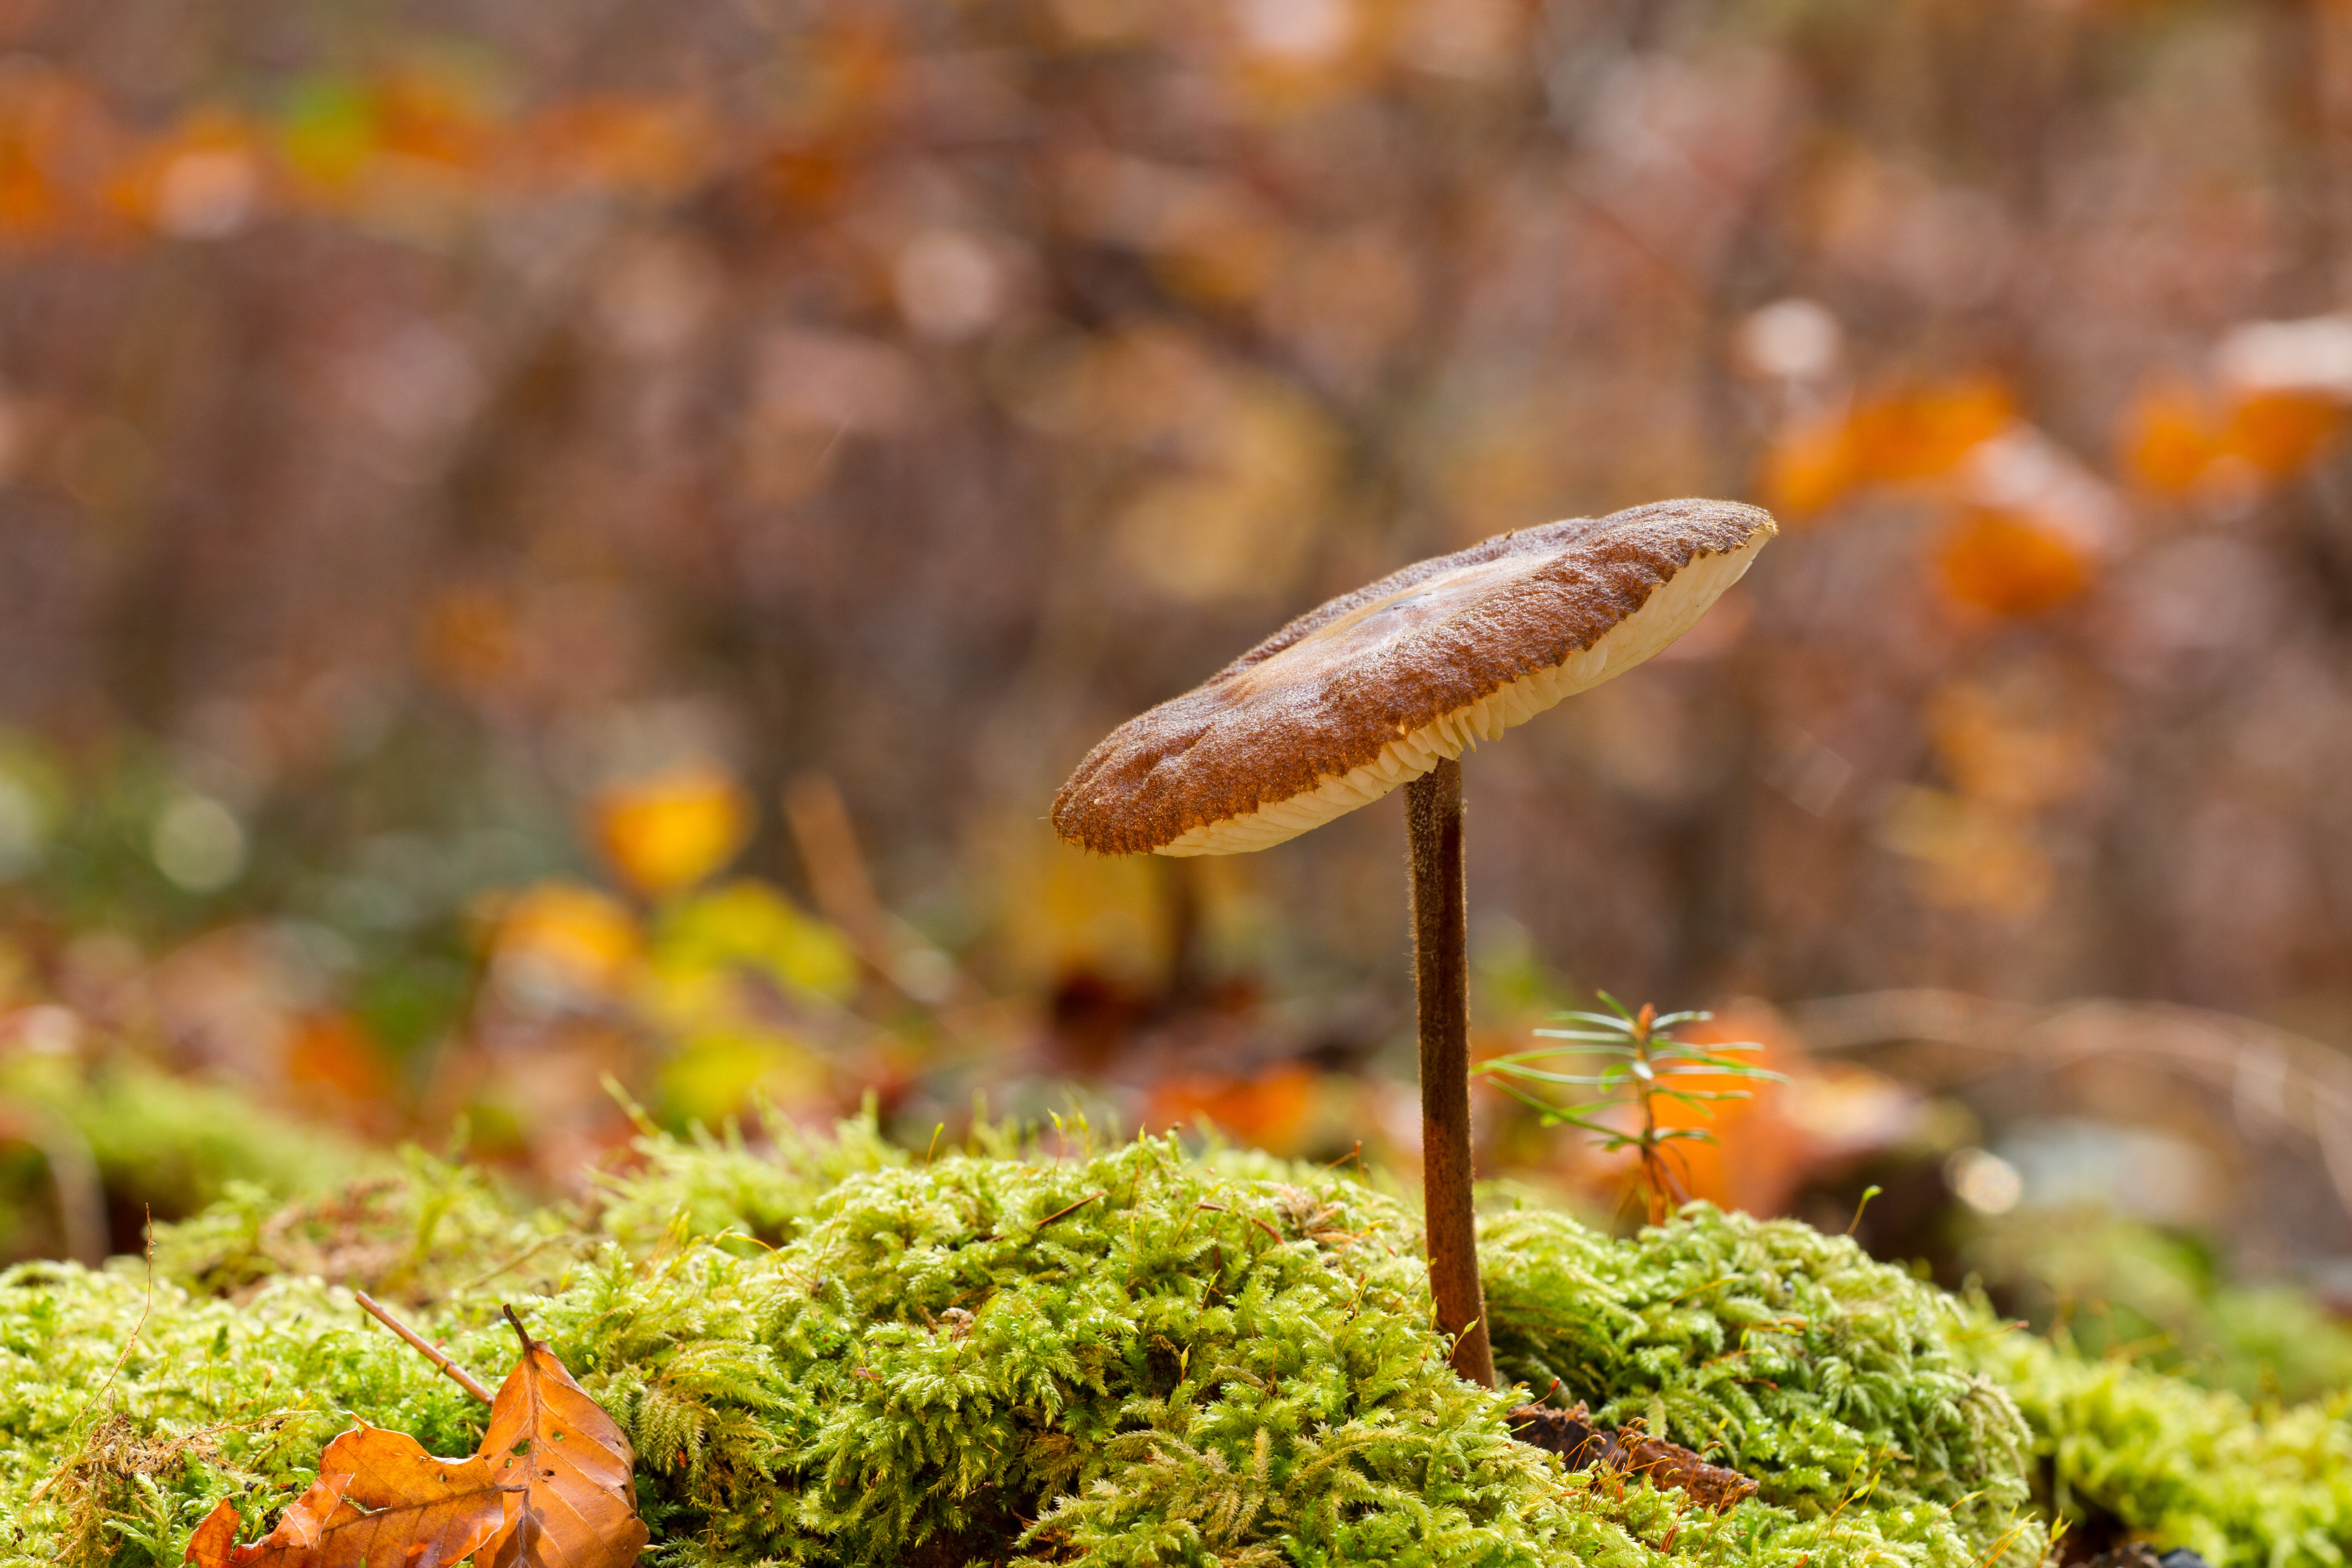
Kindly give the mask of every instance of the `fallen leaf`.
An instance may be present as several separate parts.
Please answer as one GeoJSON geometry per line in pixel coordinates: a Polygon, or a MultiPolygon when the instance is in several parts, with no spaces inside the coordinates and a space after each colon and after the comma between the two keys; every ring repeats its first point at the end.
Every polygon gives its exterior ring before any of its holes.
{"type": "Polygon", "coordinates": [[[2031,518],[1981,508],[1965,514],[1945,541],[1937,563],[1942,588],[1953,601],[1997,614],[2021,616],[2035,615],[2081,595],[2091,582],[2091,562],[2083,551],[2031,518]]]}
{"type": "Polygon", "coordinates": [[[198,1568],[363,1568],[371,1563],[413,1568],[446,1568],[478,1552],[520,1510],[517,1489],[502,1482],[481,1454],[457,1460],[435,1457],[406,1435],[362,1424],[332,1440],[321,1456],[318,1478],[262,1540],[241,1548],[233,1544],[239,1516],[226,1500],[197,1527],[184,1559],[198,1568]]]}
{"type": "Polygon", "coordinates": [[[193,1532],[183,1561],[200,1568],[224,1568],[230,1562],[241,1517],[233,1503],[224,1498],[193,1532]]]}
{"type": "Polygon", "coordinates": [[[530,1339],[517,1320],[526,1353],[499,1390],[480,1451],[501,1482],[520,1486],[520,1507],[482,1550],[480,1561],[490,1568],[632,1568],[647,1540],[647,1530],[636,1515],[632,1478],[633,1447],[615,1423],[579,1385],[546,1344],[530,1339]]]}
{"type": "Polygon", "coordinates": [[[607,786],[591,805],[589,829],[615,872],[631,887],[653,899],[676,894],[699,883],[737,856],[752,830],[754,811],[750,797],[731,773],[714,763],[687,763],[656,775],[607,786]]]}
{"type": "MultiPolygon", "coordinates": [[[[509,1308],[524,1354],[496,1395],[482,1447],[467,1458],[437,1458],[407,1435],[362,1424],[336,1437],[321,1454],[318,1478],[262,1540],[242,1547],[235,1543],[241,1519],[232,1502],[221,1501],[193,1532],[183,1560],[193,1568],[443,1568],[471,1556],[478,1568],[634,1568],[649,1535],[635,1507],[632,1447],[614,1421],[582,1389],[546,1344],[533,1340],[509,1308]]],[[[415,1345],[425,1342],[372,1307],[415,1345]]]]}

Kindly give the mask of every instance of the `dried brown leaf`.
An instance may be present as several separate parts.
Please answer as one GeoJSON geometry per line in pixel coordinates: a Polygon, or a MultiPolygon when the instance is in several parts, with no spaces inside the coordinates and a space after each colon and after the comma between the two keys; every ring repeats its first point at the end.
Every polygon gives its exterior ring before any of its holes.
{"type": "Polygon", "coordinates": [[[362,1424],[333,1439],[321,1455],[319,1477],[261,1541],[241,1547],[233,1545],[239,1515],[225,1500],[193,1534],[184,1560],[198,1568],[362,1568],[370,1563],[413,1568],[445,1568],[476,1552],[520,1510],[519,1494],[495,1476],[491,1464],[480,1455],[457,1459],[431,1456],[410,1436],[362,1424]]]}
{"type": "Polygon", "coordinates": [[[227,1568],[235,1547],[236,1533],[241,1522],[241,1515],[230,1500],[223,1499],[192,1533],[183,1561],[198,1568],[227,1568]]]}
{"type": "Polygon", "coordinates": [[[524,1335],[526,1353],[499,1390],[480,1453],[502,1482],[521,1487],[520,1506],[482,1552],[481,1562],[490,1568],[633,1568],[648,1537],[636,1513],[632,1478],[634,1449],[617,1425],[574,1380],[549,1347],[524,1335]]]}

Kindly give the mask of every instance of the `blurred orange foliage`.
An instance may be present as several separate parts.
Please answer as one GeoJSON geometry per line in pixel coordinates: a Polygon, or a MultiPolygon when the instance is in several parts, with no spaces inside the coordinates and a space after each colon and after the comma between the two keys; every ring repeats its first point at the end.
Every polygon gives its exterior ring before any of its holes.
{"type": "Polygon", "coordinates": [[[2236,400],[2230,410],[2220,447],[2224,455],[2241,457],[2268,476],[2283,477],[2301,469],[2340,434],[2345,425],[2345,409],[2336,401],[2300,392],[2268,392],[2236,400]]]}
{"type": "Polygon", "coordinates": [[[747,840],[752,823],[751,803],[740,784],[727,770],[708,763],[686,763],[650,776],[609,785],[589,805],[591,837],[625,884],[646,896],[658,898],[679,892],[702,881],[730,860],[747,840]]]}
{"type": "Polygon", "coordinates": [[[2021,515],[1990,509],[1969,509],[1952,527],[1938,553],[1939,584],[1957,603],[2006,616],[2027,616],[2045,611],[2080,595],[2090,582],[2089,562],[2073,543],[2021,515]]]}
{"type": "Polygon", "coordinates": [[[1901,483],[1937,479],[1954,470],[1979,446],[2015,424],[2019,416],[2012,397],[2001,384],[1989,376],[1969,376],[1885,393],[1790,426],[1769,445],[1763,458],[1762,488],[1770,506],[1795,518],[1813,514],[1856,488],[1874,483],[1901,483]]]}
{"type": "Polygon", "coordinates": [[[2183,493],[2194,486],[2220,451],[2209,408],[2193,385],[2168,378],[2144,388],[2124,413],[2119,427],[2118,459],[2123,469],[2145,487],[2167,493],[2183,493]]]}
{"type": "Polygon", "coordinates": [[[285,1083],[303,1104],[331,1118],[383,1136],[397,1130],[399,1111],[394,1100],[394,1083],[380,1047],[354,1020],[342,1014],[319,1014],[304,1020],[290,1043],[284,1063],[285,1083]]]}
{"type": "Polygon", "coordinates": [[[2346,409],[2336,400],[2303,391],[2263,391],[2233,395],[2217,402],[2189,383],[2165,378],[2144,387],[2120,417],[2117,441],[2119,466],[2141,485],[2162,495],[2184,495],[2233,473],[2275,480],[2301,471],[2340,439],[2347,424],[2346,409]]]}
{"type": "Polygon", "coordinates": [[[1177,1077],[1155,1084],[1149,1096],[1146,1120],[1151,1127],[1162,1129],[1205,1122],[1241,1143],[1281,1153],[1297,1152],[1309,1129],[1318,1089],[1318,1076],[1303,1066],[1289,1063],[1255,1078],[1177,1077]]]}
{"type": "Polygon", "coordinates": [[[585,997],[609,997],[618,994],[635,973],[643,952],[638,926],[628,909],[611,895],[583,884],[551,880],[534,886],[503,900],[495,910],[489,944],[493,973],[531,988],[585,997]]]}

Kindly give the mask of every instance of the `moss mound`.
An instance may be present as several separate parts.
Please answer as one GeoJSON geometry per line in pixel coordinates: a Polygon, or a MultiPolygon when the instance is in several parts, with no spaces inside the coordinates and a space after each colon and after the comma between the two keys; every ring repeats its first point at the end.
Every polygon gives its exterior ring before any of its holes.
{"type": "MultiPolygon", "coordinates": [[[[164,1237],[151,1306],[141,1271],[27,1265],[0,1278],[0,1549],[25,1562],[172,1563],[193,1521],[232,1490],[257,1521],[299,1489],[325,1439],[357,1414],[453,1452],[477,1439],[482,1411],[306,1268],[400,1292],[422,1326],[485,1373],[510,1354],[495,1302],[513,1298],[637,1444],[640,1496],[663,1564],[958,1563],[1007,1558],[1133,1563],[1714,1564],[1766,1568],[1961,1568],[2037,1558],[2044,1535],[2027,1501],[2030,1460],[2054,1439],[1997,1387],[2006,1364],[1978,1351],[2018,1337],[1982,1328],[1940,1294],[1807,1229],[1697,1210],[1626,1244],[1545,1214],[1501,1215],[1486,1236],[1499,1351],[1538,1394],[1551,1384],[1734,1460],[1764,1480],[1763,1496],[1717,1518],[1642,1485],[1571,1474],[1504,1432],[1509,1403],[1454,1381],[1429,1321],[1412,1215],[1362,1183],[1249,1156],[1194,1157],[1154,1139],[1078,1158],[991,1144],[918,1164],[856,1125],[835,1141],[645,1140],[640,1168],[581,1211],[529,1213],[475,1180],[423,1160],[363,1205],[228,1204],[164,1237]]],[[[2338,1563],[2349,1536],[2340,1510],[2275,1551],[2263,1523],[2179,1502],[2242,1562],[2338,1563]]],[[[2312,1497],[2352,1482],[2303,1480],[2312,1497]]]]}
{"type": "Polygon", "coordinates": [[[2193,1548],[2218,1568],[2343,1563],[2352,1552],[2352,1390],[2301,1405],[2254,1407],[2235,1394],[2202,1389],[2179,1376],[2153,1373],[2117,1359],[2088,1360],[2032,1335],[2013,1332],[1979,1336],[1972,1347],[1979,1363],[2009,1389],[2031,1424],[2048,1503],[2061,1515],[2076,1521],[2095,1510],[2160,1542],[2193,1548]]]}
{"type": "MultiPolygon", "coordinates": [[[[106,1191],[133,1220],[144,1206],[167,1218],[212,1203],[236,1185],[284,1199],[325,1191],[396,1164],[368,1145],[262,1107],[233,1089],[173,1075],[133,1058],[89,1070],[69,1058],[0,1053],[0,1102],[51,1121],[81,1145],[106,1191]]],[[[22,1258],[63,1242],[56,1227],[52,1172],[30,1148],[0,1149],[0,1259],[22,1258]]]]}
{"type": "Polygon", "coordinates": [[[1956,1299],[1798,1221],[1762,1222],[1696,1205],[1672,1222],[1615,1243],[1559,1215],[1524,1211],[1498,1218],[1484,1230],[1497,1355],[1507,1373],[1540,1391],[1555,1380],[1611,1423],[1643,1418],[1650,1429],[1765,1480],[1766,1496],[1810,1518],[1864,1496],[1881,1512],[1930,1519],[1944,1511],[1976,1542],[1998,1537],[2030,1500],[2024,1465],[2031,1435],[2011,1400],[1960,1352],[1970,1318],[1956,1299]]]}

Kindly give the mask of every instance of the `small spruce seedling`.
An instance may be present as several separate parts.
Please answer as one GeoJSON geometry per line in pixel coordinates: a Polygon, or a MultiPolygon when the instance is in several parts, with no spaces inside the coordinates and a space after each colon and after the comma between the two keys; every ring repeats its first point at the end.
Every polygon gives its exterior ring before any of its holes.
{"type": "Polygon", "coordinates": [[[1754,1041],[1700,1044],[1675,1038],[1672,1031],[1684,1024],[1710,1020],[1709,1012],[1687,1011],[1659,1016],[1649,1003],[1633,1013],[1605,991],[1598,993],[1610,1013],[1567,1011],[1552,1016],[1577,1027],[1536,1029],[1536,1037],[1574,1042],[1489,1058],[1473,1068],[1538,1112],[1546,1126],[1570,1124],[1593,1133],[1603,1152],[1635,1150],[1652,1225],[1688,1200],[1688,1166],[1675,1143],[1717,1141],[1706,1127],[1660,1126],[1660,1101],[1671,1100],[1705,1111],[1716,1101],[1749,1099],[1747,1089],[1701,1087],[1674,1080],[1698,1078],[1785,1081],[1785,1076],[1739,1058],[1762,1048],[1754,1041]],[[1603,1058],[1599,1071],[1570,1074],[1538,1065],[1565,1058],[1603,1058]],[[1558,1086],[1596,1092],[1594,1099],[1563,1106],[1530,1086],[1558,1086]],[[1630,1131],[1612,1112],[1637,1111],[1639,1126],[1630,1131]]]}

